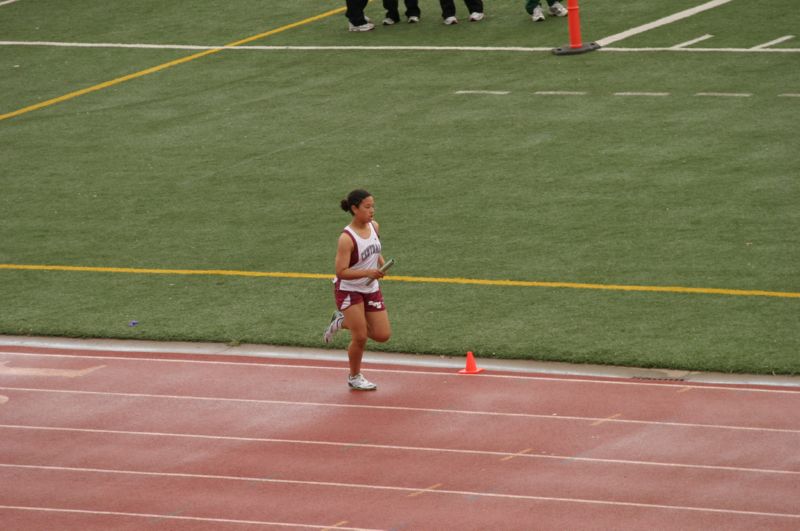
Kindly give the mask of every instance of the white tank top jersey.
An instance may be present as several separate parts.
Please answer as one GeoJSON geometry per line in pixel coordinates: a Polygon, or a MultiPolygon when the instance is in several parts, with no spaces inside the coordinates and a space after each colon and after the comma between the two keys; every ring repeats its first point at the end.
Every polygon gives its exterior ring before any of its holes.
{"type": "MultiPolygon", "coordinates": [[[[345,227],[343,232],[349,235],[352,239],[354,244],[354,248],[350,258],[349,268],[357,270],[374,269],[378,269],[379,257],[381,254],[381,244],[374,226],[371,222],[369,225],[370,234],[367,238],[363,238],[356,233],[349,225],[345,227]]],[[[379,281],[377,280],[370,282],[368,277],[354,279],[342,279],[334,278],[334,282],[337,283],[337,288],[342,291],[351,291],[365,293],[372,293],[379,290],[379,281]]]]}

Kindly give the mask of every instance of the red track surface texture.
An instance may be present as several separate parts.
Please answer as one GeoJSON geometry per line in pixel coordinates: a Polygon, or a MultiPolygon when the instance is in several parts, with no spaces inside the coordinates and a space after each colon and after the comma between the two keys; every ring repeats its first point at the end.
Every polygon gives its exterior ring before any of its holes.
{"type": "Polygon", "coordinates": [[[258,529],[267,528],[424,530],[551,529],[800,529],[800,394],[799,389],[687,384],[516,374],[460,375],[450,370],[367,366],[364,373],[380,385],[376,393],[356,393],[345,388],[345,364],[184,355],[1,347],[0,352],[0,521],[3,529],[258,529]]]}

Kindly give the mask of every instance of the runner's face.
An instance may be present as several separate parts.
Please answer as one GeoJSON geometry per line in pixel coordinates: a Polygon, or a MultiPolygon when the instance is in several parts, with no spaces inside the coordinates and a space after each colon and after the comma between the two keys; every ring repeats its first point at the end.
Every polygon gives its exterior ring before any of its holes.
{"type": "Polygon", "coordinates": [[[358,206],[353,208],[354,216],[359,222],[368,223],[373,220],[375,210],[373,197],[369,196],[363,200],[358,206]]]}

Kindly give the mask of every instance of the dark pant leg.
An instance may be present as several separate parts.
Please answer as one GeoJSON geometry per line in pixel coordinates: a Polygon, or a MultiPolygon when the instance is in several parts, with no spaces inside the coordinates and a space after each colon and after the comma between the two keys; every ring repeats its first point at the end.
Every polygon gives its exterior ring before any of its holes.
{"type": "Polygon", "coordinates": [[[444,19],[453,16],[455,16],[456,12],[455,4],[454,0],[440,0],[440,4],[442,11],[442,18],[444,19]]]}
{"type": "Polygon", "coordinates": [[[400,18],[399,9],[399,0],[383,0],[383,6],[386,11],[386,18],[390,18],[396,22],[399,22],[400,18]]]}
{"type": "Polygon", "coordinates": [[[405,5],[406,9],[405,14],[406,17],[410,17],[414,16],[418,17],[421,15],[421,11],[419,7],[419,0],[405,0],[405,5]]]}
{"type": "Polygon", "coordinates": [[[484,13],[484,9],[483,0],[465,0],[465,3],[470,14],[476,12],[480,13],[484,13]]]}
{"type": "Polygon", "coordinates": [[[364,10],[369,0],[346,0],[346,5],[347,9],[345,15],[352,25],[359,26],[366,23],[366,19],[364,14],[364,10]]]}

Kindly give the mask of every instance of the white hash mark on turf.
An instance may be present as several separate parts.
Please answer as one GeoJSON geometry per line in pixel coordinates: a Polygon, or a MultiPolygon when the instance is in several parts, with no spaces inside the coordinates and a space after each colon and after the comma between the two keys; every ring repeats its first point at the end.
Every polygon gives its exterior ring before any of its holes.
{"type": "Polygon", "coordinates": [[[675,50],[687,47],[709,39],[714,37],[710,34],[705,34],[705,35],[676,45],[671,47],[670,49],[675,50]]]}
{"type": "Polygon", "coordinates": [[[502,91],[480,90],[460,90],[455,92],[455,94],[474,94],[495,95],[508,95],[511,91],[502,91]]]}
{"type": "Polygon", "coordinates": [[[623,40],[631,36],[639,34],[677,21],[731,2],[733,0],[713,0],[706,3],[674,14],[657,20],[650,23],[639,26],[620,33],[606,37],[595,42],[603,46],[623,40]]]}
{"type": "Polygon", "coordinates": [[[750,97],[753,95],[750,93],[731,93],[709,92],[700,92],[695,94],[695,96],[706,97],[750,97]]]}
{"type": "Polygon", "coordinates": [[[670,92],[618,92],[613,94],[616,96],[632,96],[653,97],[665,97],[670,95],[670,92]]]}
{"type": "Polygon", "coordinates": [[[771,47],[771,46],[779,44],[785,42],[794,38],[794,35],[787,35],[769,42],[758,45],[750,48],[754,50],[759,50],[771,47]]]}

